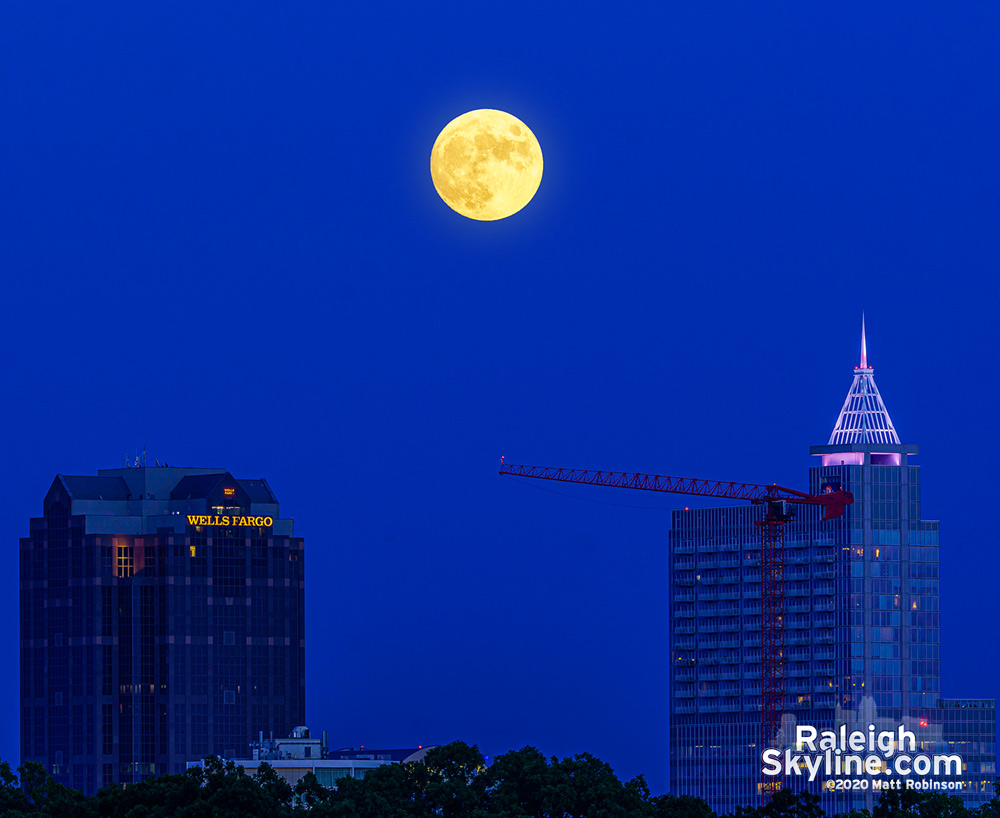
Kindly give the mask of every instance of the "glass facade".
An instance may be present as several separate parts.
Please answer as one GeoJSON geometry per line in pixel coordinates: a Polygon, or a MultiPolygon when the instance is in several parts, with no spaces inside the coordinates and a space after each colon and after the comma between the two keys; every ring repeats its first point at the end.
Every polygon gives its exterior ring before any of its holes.
{"type": "MultiPolygon", "coordinates": [[[[811,448],[823,463],[809,469],[810,493],[819,494],[831,483],[852,492],[855,500],[840,518],[823,522],[818,506],[800,506],[785,531],[784,608],[784,742],[792,747],[797,723],[829,731],[846,724],[848,730],[896,730],[901,723],[914,733],[922,753],[959,753],[963,759],[960,794],[969,805],[991,798],[996,748],[995,705],[992,700],[948,700],[940,698],[939,523],[920,518],[920,467],[908,463],[917,446],[844,444],[811,448]]],[[[759,802],[760,772],[760,536],[754,522],[763,518],[763,506],[674,511],[670,535],[671,793],[703,796],[719,814],[759,802]]],[[[829,792],[822,789],[823,775],[811,784],[803,776],[782,779],[785,786],[817,792],[829,812],[872,804],[876,792],[829,792]]]]}
{"type": "Polygon", "coordinates": [[[237,480],[227,473],[206,469],[142,468],[99,471],[98,477],[58,476],[46,496],[43,516],[30,521],[30,535],[20,543],[22,760],[40,760],[59,781],[91,794],[105,784],[135,782],[154,775],[183,772],[186,762],[212,754],[228,757],[243,755],[260,731],[288,731],[305,721],[304,670],[304,543],[292,535],[292,521],[279,519],[277,502],[265,481],[237,480]]]}

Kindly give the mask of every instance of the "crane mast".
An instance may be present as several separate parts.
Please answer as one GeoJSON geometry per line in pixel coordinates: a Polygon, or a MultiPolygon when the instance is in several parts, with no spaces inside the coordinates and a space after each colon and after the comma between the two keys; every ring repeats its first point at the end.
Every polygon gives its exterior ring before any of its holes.
{"type": "MultiPolygon", "coordinates": [[[[773,484],[754,484],[671,477],[652,474],[572,469],[506,464],[502,457],[500,474],[573,483],[743,500],[766,506],[764,518],[755,522],[760,532],[761,552],[761,738],[759,745],[761,751],[778,743],[784,706],[784,529],[794,516],[793,506],[797,504],[822,505],[824,509],[823,521],[842,516],[845,506],[854,502],[850,491],[831,490],[819,495],[813,495],[773,484]]],[[[781,787],[775,779],[762,776],[760,791],[764,802],[781,787]]]]}

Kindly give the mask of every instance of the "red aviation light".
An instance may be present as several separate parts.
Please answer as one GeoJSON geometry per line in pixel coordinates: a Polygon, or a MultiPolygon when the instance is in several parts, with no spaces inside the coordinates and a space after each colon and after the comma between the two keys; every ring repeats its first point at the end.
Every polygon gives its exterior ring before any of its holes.
{"type": "Polygon", "coordinates": [[[922,717],[919,721],[919,726],[923,728],[929,727],[929,722],[928,718],[924,717],[922,717]]]}

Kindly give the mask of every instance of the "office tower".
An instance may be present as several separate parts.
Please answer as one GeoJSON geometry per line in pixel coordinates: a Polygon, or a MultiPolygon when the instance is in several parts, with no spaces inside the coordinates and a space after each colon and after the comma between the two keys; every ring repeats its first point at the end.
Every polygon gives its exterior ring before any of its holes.
{"type": "MultiPolygon", "coordinates": [[[[960,777],[961,790],[947,790],[974,805],[992,797],[996,747],[995,702],[989,699],[944,700],[940,691],[939,554],[938,523],[921,517],[921,468],[912,461],[919,447],[901,443],[873,378],[862,329],[862,352],[847,398],[827,444],[809,449],[818,462],[809,469],[809,493],[840,488],[852,492],[856,501],[839,518],[823,522],[819,506],[798,506],[784,533],[784,712],[781,734],[768,740],[790,748],[798,724],[829,731],[846,724],[849,730],[895,730],[902,724],[915,735],[921,753],[960,753],[964,766],[960,777]]],[[[765,514],[762,505],[674,511],[669,539],[671,696],[670,759],[671,793],[702,796],[721,814],[741,805],[761,803],[761,623],[760,536],[756,524],[765,514]]],[[[867,791],[827,792],[821,786],[830,776],[820,775],[813,783],[793,776],[782,779],[783,785],[819,793],[829,813],[871,803],[875,794],[870,785],[867,791]]]]}
{"type": "Polygon", "coordinates": [[[220,469],[139,466],[98,471],[97,476],[58,475],[44,497],[43,516],[30,520],[30,535],[20,542],[21,664],[21,759],[42,761],[58,781],[93,794],[102,784],[135,782],[151,776],[184,771],[186,762],[212,754],[228,757],[243,755],[262,730],[287,732],[305,721],[304,662],[304,540],[293,536],[293,519],[279,517],[278,501],[264,479],[238,479],[220,469]]]}

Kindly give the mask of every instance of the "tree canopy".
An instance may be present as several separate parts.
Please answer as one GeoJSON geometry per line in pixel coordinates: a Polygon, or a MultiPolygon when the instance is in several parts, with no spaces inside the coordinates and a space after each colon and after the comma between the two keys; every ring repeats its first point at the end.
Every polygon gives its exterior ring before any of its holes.
{"type": "MultiPolygon", "coordinates": [[[[7,818],[288,818],[513,818],[718,818],[705,801],[691,796],[651,795],[642,775],[622,783],[608,764],[586,753],[563,759],[547,758],[532,746],[505,753],[488,766],[477,747],[458,742],[430,749],[422,761],[384,765],[369,771],[363,778],[341,778],[333,789],[322,787],[311,772],[293,788],[266,763],[252,777],[234,763],[210,757],[203,768],[193,768],[182,774],[162,776],[126,786],[108,786],[91,798],[56,782],[40,763],[27,761],[15,773],[7,762],[0,762],[0,816],[7,818]]],[[[968,809],[956,795],[895,790],[882,792],[872,814],[863,809],[838,818],[1000,818],[1000,797],[976,809],[968,809]]],[[[826,818],[817,795],[782,790],[766,805],[744,806],[724,818],[826,818]]]]}

